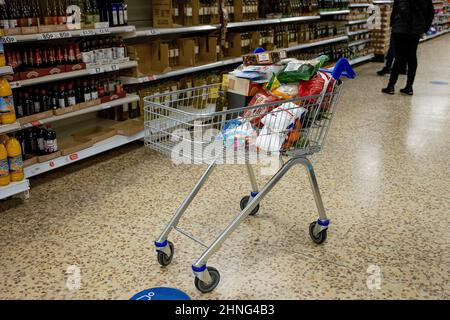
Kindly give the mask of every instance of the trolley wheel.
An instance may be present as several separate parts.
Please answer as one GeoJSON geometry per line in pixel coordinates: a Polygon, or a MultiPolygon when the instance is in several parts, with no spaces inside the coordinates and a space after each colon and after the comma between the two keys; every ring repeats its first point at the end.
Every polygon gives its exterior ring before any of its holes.
{"type": "MultiPolygon", "coordinates": [[[[240,204],[240,206],[241,210],[245,209],[250,199],[250,196],[245,196],[241,199],[240,204]]],[[[251,216],[256,215],[260,208],[260,204],[258,204],[252,211],[250,214],[251,216]]]]}
{"type": "Polygon", "coordinates": [[[210,284],[207,284],[199,279],[198,277],[195,277],[194,283],[196,288],[203,293],[208,293],[212,291],[216,288],[220,281],[220,274],[218,270],[213,267],[207,267],[207,269],[210,274],[212,280],[210,284]]]}
{"type": "Polygon", "coordinates": [[[318,244],[322,244],[326,241],[327,237],[327,229],[325,229],[321,231],[317,234],[317,236],[314,235],[314,230],[316,226],[317,222],[318,221],[315,221],[311,223],[309,227],[309,233],[311,238],[314,243],[318,244]]]}
{"type": "Polygon", "coordinates": [[[170,254],[169,256],[163,252],[162,251],[158,251],[157,254],[157,259],[159,264],[164,267],[169,265],[172,261],[174,253],[174,246],[172,242],[168,241],[168,243],[170,250],[170,254]]]}

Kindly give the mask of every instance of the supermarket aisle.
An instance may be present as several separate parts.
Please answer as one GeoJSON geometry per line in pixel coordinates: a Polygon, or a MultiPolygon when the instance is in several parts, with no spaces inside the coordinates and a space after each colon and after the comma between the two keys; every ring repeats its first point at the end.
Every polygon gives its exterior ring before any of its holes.
{"type": "MultiPolygon", "coordinates": [[[[332,220],[328,242],[320,248],[312,244],[307,233],[308,225],[317,215],[305,172],[300,167],[291,171],[265,200],[258,216],[247,220],[208,263],[221,271],[222,281],[214,293],[202,296],[194,288],[190,267],[202,249],[175,234],[171,239],[176,245],[175,260],[169,269],[161,269],[156,262],[152,242],[205,167],[173,167],[168,159],[145,149],[138,143],[32,180],[32,198],[26,203],[4,202],[0,204],[0,298],[127,299],[140,290],[155,286],[172,286],[187,292],[194,298],[255,299],[367,298],[426,298],[449,299],[450,249],[448,214],[450,210],[449,188],[450,120],[450,35],[421,45],[418,77],[414,97],[382,95],[379,91],[388,79],[374,76],[381,64],[368,64],[358,68],[359,80],[348,83],[324,153],[313,158],[326,207],[332,220]],[[71,292],[66,287],[66,268],[74,264],[81,269],[81,288],[71,292]]],[[[182,224],[184,228],[208,240],[237,212],[240,198],[249,190],[243,167],[223,167],[216,171],[205,192],[200,193],[182,224]]]]}

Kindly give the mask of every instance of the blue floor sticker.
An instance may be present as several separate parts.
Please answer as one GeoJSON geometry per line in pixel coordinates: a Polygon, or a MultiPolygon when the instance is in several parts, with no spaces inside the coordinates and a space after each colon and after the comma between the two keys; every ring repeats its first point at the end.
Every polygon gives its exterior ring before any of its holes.
{"type": "Polygon", "coordinates": [[[163,287],[157,288],[152,288],[144,290],[140,292],[133,296],[130,300],[168,300],[190,300],[190,297],[185,293],[177,289],[173,288],[163,287]]]}
{"type": "Polygon", "coordinates": [[[449,83],[450,82],[442,81],[430,81],[431,84],[442,85],[448,85],[449,83]]]}

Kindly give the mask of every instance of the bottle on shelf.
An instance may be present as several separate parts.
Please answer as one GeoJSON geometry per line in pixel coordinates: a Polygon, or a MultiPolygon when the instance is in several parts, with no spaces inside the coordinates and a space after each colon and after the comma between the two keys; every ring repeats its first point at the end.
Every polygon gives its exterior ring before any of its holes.
{"type": "Polygon", "coordinates": [[[0,142],[0,186],[5,186],[9,184],[10,182],[9,168],[8,161],[8,155],[7,150],[4,144],[0,142]]]}
{"type": "Polygon", "coordinates": [[[20,181],[24,179],[23,162],[21,146],[18,140],[12,137],[8,139],[6,144],[6,148],[8,156],[8,161],[10,178],[11,182],[20,181]]]}
{"type": "Polygon", "coordinates": [[[56,132],[53,130],[51,125],[50,124],[46,126],[46,132],[44,138],[44,146],[45,152],[46,154],[50,154],[58,151],[58,146],[56,132]]]}

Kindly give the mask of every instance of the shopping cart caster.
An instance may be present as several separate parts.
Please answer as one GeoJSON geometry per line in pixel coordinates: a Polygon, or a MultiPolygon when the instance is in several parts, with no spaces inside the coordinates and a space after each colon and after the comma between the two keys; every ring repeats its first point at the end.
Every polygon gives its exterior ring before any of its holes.
{"type": "MultiPolygon", "coordinates": [[[[244,196],[241,200],[240,202],[240,206],[241,210],[245,209],[250,199],[250,196],[244,196]]],[[[252,211],[250,214],[251,216],[256,215],[259,210],[260,206],[260,204],[258,204],[252,211]]]]}
{"type": "Polygon", "coordinates": [[[197,276],[195,278],[194,282],[195,286],[200,292],[204,293],[208,293],[212,291],[216,288],[220,281],[220,274],[218,270],[213,267],[208,267],[206,268],[209,273],[210,277],[210,283],[207,283],[203,281],[197,276]]]}
{"type": "Polygon", "coordinates": [[[311,223],[309,227],[309,233],[311,238],[314,243],[318,244],[322,244],[326,241],[327,237],[327,228],[323,229],[320,231],[315,235],[316,229],[318,223],[319,222],[315,221],[311,223]]]}
{"type": "Polygon", "coordinates": [[[172,261],[174,253],[174,246],[172,242],[168,241],[169,251],[170,249],[170,253],[169,255],[162,251],[157,250],[157,259],[159,264],[164,267],[169,265],[172,261]]]}

